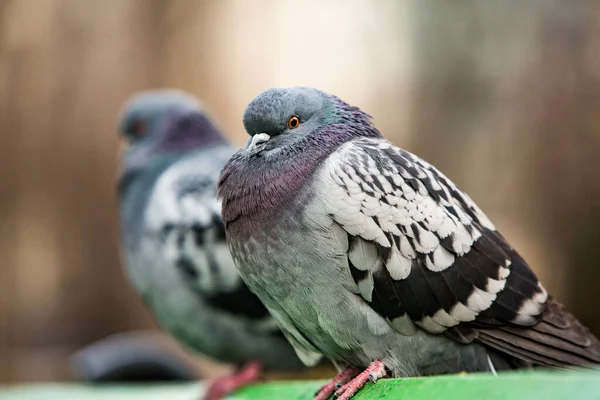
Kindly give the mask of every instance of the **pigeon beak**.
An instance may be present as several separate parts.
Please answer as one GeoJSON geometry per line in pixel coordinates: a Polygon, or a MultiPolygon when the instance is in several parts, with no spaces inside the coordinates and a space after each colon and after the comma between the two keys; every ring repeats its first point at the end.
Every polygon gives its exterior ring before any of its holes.
{"type": "Polygon", "coordinates": [[[252,136],[246,148],[247,151],[252,151],[256,150],[257,146],[266,142],[271,138],[269,134],[263,133],[259,133],[252,136]]]}

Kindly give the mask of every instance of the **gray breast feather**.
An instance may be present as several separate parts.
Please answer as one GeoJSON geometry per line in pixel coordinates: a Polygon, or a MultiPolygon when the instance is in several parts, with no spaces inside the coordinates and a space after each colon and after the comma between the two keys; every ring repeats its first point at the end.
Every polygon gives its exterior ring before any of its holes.
{"type": "Polygon", "coordinates": [[[299,359],[307,366],[315,366],[324,357],[294,325],[290,318],[282,311],[268,307],[270,314],[277,320],[282,332],[294,349],[299,359]]]}

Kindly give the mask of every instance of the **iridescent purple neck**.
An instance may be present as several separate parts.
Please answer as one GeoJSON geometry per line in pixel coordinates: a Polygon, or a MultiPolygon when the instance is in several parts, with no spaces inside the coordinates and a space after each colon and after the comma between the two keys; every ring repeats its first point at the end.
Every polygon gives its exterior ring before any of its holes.
{"type": "Polygon", "coordinates": [[[208,147],[227,142],[219,130],[206,115],[199,113],[195,113],[175,119],[171,122],[165,131],[164,137],[158,145],[162,152],[168,153],[185,151],[208,147]]]}
{"type": "Polygon", "coordinates": [[[341,110],[335,113],[336,122],[330,123],[318,130],[299,140],[293,145],[281,149],[277,158],[264,157],[259,154],[247,155],[243,149],[237,152],[222,171],[219,186],[219,194],[223,201],[223,218],[228,230],[232,229],[245,236],[276,221],[281,212],[289,208],[314,175],[317,169],[327,157],[343,144],[358,137],[381,137],[379,131],[370,123],[368,115],[355,108],[341,110]]]}
{"type": "Polygon", "coordinates": [[[333,125],[338,124],[344,124],[344,129],[350,129],[355,131],[353,135],[363,137],[377,137],[381,136],[380,132],[375,128],[371,121],[371,116],[361,110],[357,107],[350,105],[334,95],[325,94],[327,100],[331,108],[329,112],[329,117],[326,122],[333,125]]]}

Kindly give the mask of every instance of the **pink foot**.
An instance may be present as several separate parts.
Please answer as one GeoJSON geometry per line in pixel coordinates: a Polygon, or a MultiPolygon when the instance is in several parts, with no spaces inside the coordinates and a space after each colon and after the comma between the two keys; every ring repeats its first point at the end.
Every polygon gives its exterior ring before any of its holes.
{"type": "Polygon", "coordinates": [[[337,389],[341,387],[347,383],[356,376],[360,374],[360,370],[350,367],[348,367],[341,372],[331,380],[320,388],[317,391],[313,400],[327,400],[337,389]]]}
{"type": "Polygon", "coordinates": [[[209,385],[202,400],[219,400],[236,390],[244,386],[261,380],[262,374],[262,369],[261,364],[255,361],[252,361],[245,364],[242,368],[231,375],[220,377],[214,380],[209,385]]]}
{"type": "Polygon", "coordinates": [[[333,398],[339,400],[347,400],[353,397],[365,384],[369,380],[374,383],[380,378],[386,376],[386,371],[383,362],[379,361],[374,361],[362,372],[350,381],[335,391],[333,398]]]}

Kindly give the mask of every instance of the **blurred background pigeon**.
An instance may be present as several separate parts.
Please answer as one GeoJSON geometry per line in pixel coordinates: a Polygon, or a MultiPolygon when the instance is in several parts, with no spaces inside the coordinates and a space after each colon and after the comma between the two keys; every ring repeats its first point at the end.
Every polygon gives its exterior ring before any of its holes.
{"type": "Polygon", "coordinates": [[[139,93],[126,104],[120,126],[121,134],[128,144],[122,155],[122,171],[118,182],[124,261],[129,278],[162,327],[191,349],[223,362],[235,364],[240,368],[235,374],[218,379],[210,385],[206,398],[218,398],[241,385],[260,379],[263,366],[268,369],[292,370],[303,366],[264,306],[245,286],[238,275],[225,240],[225,233],[216,196],[216,183],[220,171],[235,149],[227,142],[204,109],[193,96],[180,91],[163,89],[139,93]]]}
{"type": "Polygon", "coordinates": [[[389,375],[397,377],[500,370],[533,366],[562,367],[600,364],[600,342],[561,305],[551,298],[521,256],[506,241],[472,199],[434,167],[418,157],[391,144],[373,124],[369,115],[335,97],[311,88],[268,89],[251,101],[244,114],[244,125],[251,138],[247,146],[235,154],[221,173],[219,188],[228,240],[243,279],[281,323],[282,329],[307,364],[313,363],[323,354],[344,371],[322,389],[315,399],[324,400],[334,393],[340,399],[348,399],[368,381],[389,375]]]}

